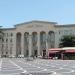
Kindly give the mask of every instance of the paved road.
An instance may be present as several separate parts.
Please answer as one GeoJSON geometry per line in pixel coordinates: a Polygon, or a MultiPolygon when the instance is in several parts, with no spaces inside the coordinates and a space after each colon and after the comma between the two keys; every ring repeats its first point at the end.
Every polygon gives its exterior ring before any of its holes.
{"type": "Polygon", "coordinates": [[[75,75],[75,60],[48,60],[40,59],[36,59],[32,61],[27,61],[26,59],[22,58],[10,58],[12,59],[6,58],[0,58],[0,75],[75,75]]]}

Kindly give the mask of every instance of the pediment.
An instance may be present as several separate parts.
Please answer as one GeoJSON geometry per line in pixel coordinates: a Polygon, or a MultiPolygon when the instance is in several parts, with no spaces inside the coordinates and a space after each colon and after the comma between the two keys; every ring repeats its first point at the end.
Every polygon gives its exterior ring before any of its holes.
{"type": "Polygon", "coordinates": [[[15,25],[16,28],[22,28],[20,29],[25,28],[27,29],[28,28],[37,28],[46,27],[50,26],[48,27],[55,27],[53,26],[57,23],[55,22],[51,22],[39,21],[29,21],[31,22],[27,22],[15,25]]]}

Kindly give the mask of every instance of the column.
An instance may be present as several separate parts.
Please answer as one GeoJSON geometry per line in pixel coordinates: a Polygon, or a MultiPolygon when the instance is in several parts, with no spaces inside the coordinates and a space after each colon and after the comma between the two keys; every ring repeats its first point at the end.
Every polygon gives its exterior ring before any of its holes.
{"type": "Polygon", "coordinates": [[[40,56],[40,31],[37,35],[38,40],[37,41],[38,52],[38,56],[40,56]]]}
{"type": "Polygon", "coordinates": [[[46,32],[46,56],[48,56],[48,32],[46,32]]]}
{"type": "Polygon", "coordinates": [[[16,57],[16,34],[15,32],[13,36],[12,47],[12,57],[16,57]]]}
{"type": "Polygon", "coordinates": [[[8,54],[8,57],[11,57],[10,50],[10,49],[12,45],[9,39],[11,38],[8,38],[8,52],[7,50],[8,54]]]}
{"type": "Polygon", "coordinates": [[[32,50],[31,52],[32,48],[32,35],[30,33],[28,37],[29,39],[29,58],[32,54],[32,50]]]}
{"type": "Polygon", "coordinates": [[[21,38],[21,55],[25,56],[24,55],[24,33],[22,33],[21,38]]]}
{"type": "Polygon", "coordinates": [[[1,53],[2,53],[1,48],[2,50],[2,39],[0,39],[0,56],[0,58],[2,54],[1,53]]]}

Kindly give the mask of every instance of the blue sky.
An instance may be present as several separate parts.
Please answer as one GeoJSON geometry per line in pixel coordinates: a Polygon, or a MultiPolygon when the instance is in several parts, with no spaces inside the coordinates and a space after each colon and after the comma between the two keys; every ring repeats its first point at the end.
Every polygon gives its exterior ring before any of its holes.
{"type": "Polygon", "coordinates": [[[54,22],[58,22],[58,24],[75,24],[75,0],[0,0],[0,26],[6,27],[10,28],[8,27],[12,27],[16,24],[29,21],[34,20],[42,20],[54,22]]]}

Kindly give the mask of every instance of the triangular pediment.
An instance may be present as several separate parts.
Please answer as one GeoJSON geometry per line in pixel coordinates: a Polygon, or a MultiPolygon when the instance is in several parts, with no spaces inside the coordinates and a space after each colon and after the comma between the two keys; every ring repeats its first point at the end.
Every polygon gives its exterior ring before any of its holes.
{"type": "Polygon", "coordinates": [[[41,27],[51,26],[51,27],[55,25],[56,24],[58,23],[54,22],[41,21],[33,20],[35,21],[26,22],[15,25],[16,28],[33,28],[38,27],[36,28],[41,27]]]}

